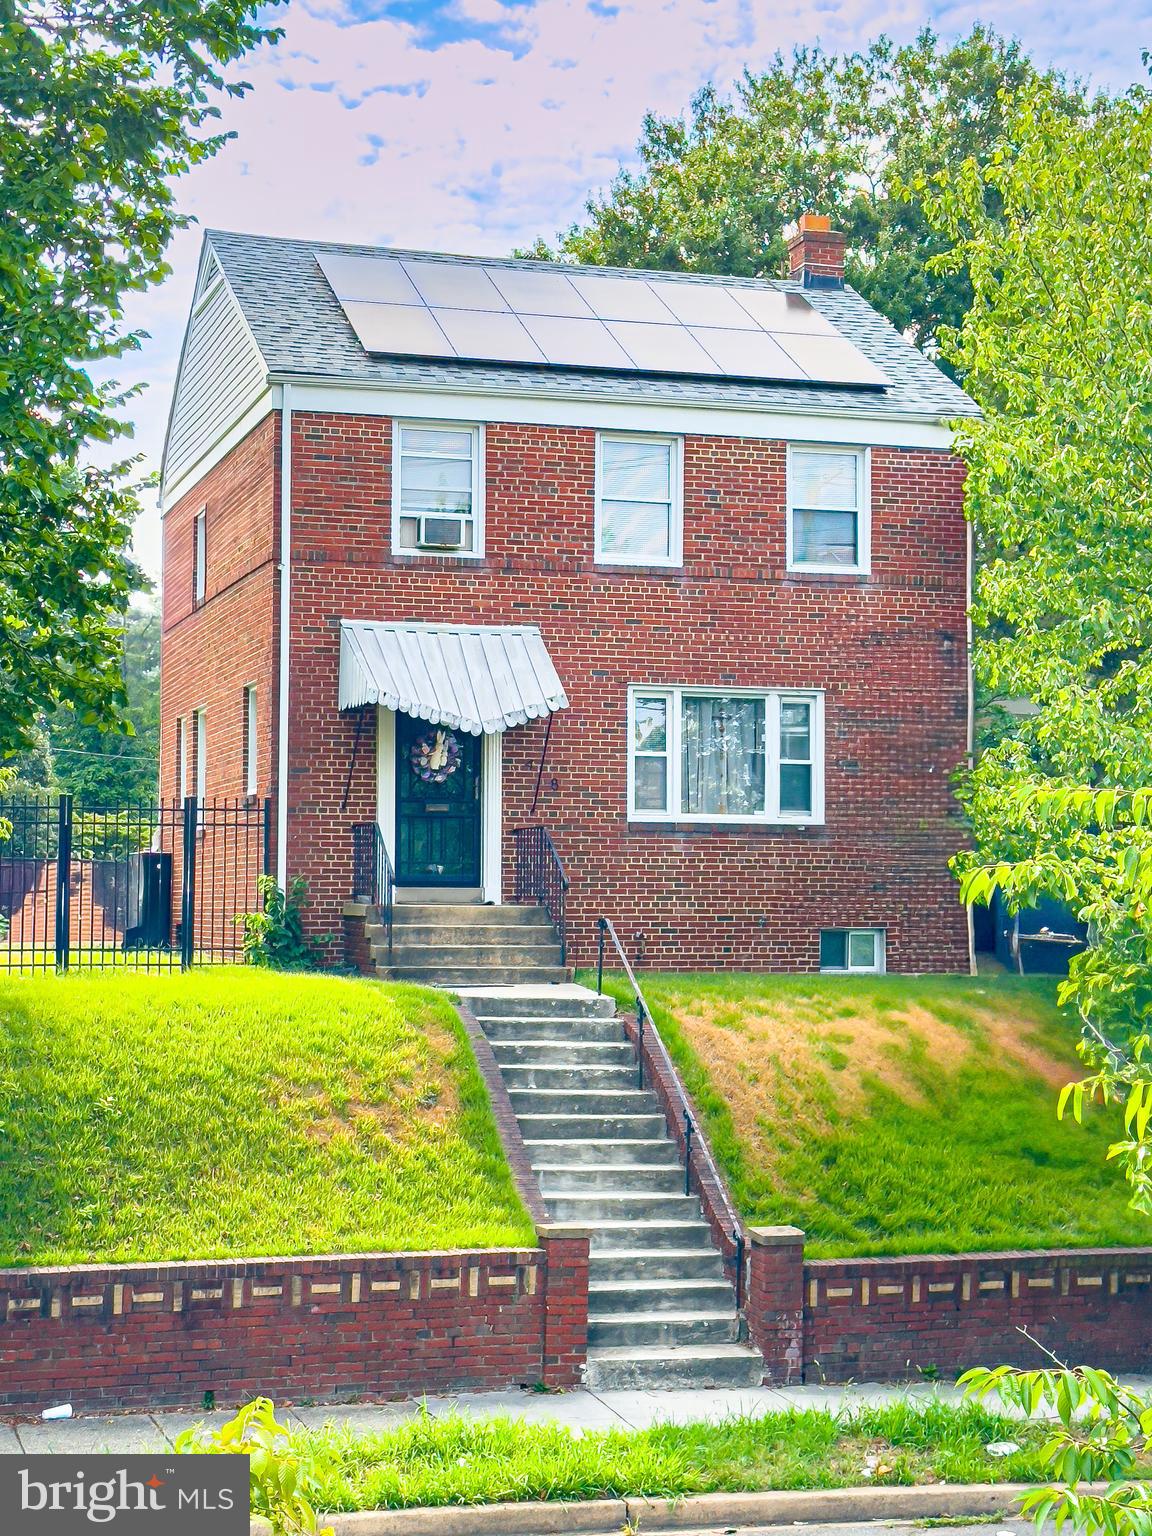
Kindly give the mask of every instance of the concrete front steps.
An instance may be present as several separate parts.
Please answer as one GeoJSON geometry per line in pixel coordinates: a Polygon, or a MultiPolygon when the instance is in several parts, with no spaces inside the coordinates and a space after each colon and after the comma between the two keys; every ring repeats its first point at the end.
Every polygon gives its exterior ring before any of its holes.
{"type": "Polygon", "coordinates": [[[614,1004],[580,986],[545,989],[523,986],[463,992],[492,1045],[551,1218],[591,1231],[587,1386],[592,1389],[755,1386],[763,1379],[763,1359],[744,1340],[732,1286],[696,1195],[685,1193],[679,1150],[653,1093],[638,1088],[635,1052],[614,1015],[614,1004]]]}
{"type": "Polygon", "coordinates": [[[459,904],[398,904],[393,907],[393,945],[390,965],[386,931],[381,923],[368,919],[366,933],[377,972],[382,976],[445,987],[496,985],[521,981],[543,985],[565,981],[568,974],[561,964],[561,945],[548,915],[542,907],[459,904]]]}

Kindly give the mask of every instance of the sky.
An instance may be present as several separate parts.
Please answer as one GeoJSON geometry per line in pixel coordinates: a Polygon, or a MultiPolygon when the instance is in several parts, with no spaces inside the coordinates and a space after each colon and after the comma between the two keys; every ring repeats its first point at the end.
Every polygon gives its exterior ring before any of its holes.
{"type": "MultiPolygon", "coordinates": [[[[580,216],[588,196],[608,186],[620,166],[632,163],[645,111],[681,113],[698,88],[711,81],[726,91],[745,68],[763,69],[776,51],[818,40],[831,51],[859,48],[881,32],[903,42],[928,23],[947,39],[985,21],[1016,34],[1034,57],[1111,89],[1143,77],[1140,50],[1152,45],[1152,0],[1098,0],[1091,6],[1022,0],[1000,7],[898,0],[631,0],[292,0],[268,13],[285,36],[243,61],[250,94],[223,107],[222,125],[238,135],[218,156],[182,180],[179,207],[197,220],[171,247],[172,276],[132,302],[127,323],[149,333],[142,349],[117,363],[118,378],[148,386],[130,408],[146,469],[158,467],[181,337],[190,302],[202,228],[214,227],[325,240],[350,240],[474,254],[504,254],[542,234],[549,239],[580,216]]],[[[148,573],[159,575],[159,515],[150,499],[136,529],[135,554],[148,573]]]]}

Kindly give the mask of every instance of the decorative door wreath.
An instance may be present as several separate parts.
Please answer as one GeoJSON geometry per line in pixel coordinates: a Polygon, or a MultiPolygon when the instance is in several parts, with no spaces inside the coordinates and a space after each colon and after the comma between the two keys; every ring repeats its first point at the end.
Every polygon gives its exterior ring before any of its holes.
{"type": "Polygon", "coordinates": [[[435,729],[416,739],[411,748],[410,760],[413,771],[423,783],[443,784],[458,768],[460,760],[460,746],[457,738],[451,730],[435,729]]]}

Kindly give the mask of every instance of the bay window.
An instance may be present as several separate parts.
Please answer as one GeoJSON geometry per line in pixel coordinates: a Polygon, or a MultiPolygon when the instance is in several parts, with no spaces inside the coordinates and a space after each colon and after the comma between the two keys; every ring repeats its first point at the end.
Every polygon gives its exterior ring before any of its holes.
{"type": "Polygon", "coordinates": [[[870,536],[867,485],[868,457],[865,450],[824,447],[791,447],[788,470],[788,565],[790,569],[833,572],[866,573],[870,568],[870,536]]]}
{"type": "Polygon", "coordinates": [[[637,821],[812,823],[823,821],[822,750],[822,696],[818,693],[736,690],[724,692],[682,687],[632,688],[629,697],[629,817],[637,821]]]}
{"type": "Polygon", "coordinates": [[[595,558],[605,564],[680,565],[682,557],[682,513],[680,487],[680,444],[677,438],[601,433],[597,438],[595,558]]]}

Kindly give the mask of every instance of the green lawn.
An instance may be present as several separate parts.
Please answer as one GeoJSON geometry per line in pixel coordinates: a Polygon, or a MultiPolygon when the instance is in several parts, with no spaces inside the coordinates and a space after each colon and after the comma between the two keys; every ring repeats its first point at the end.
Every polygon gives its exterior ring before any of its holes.
{"type": "MultiPolygon", "coordinates": [[[[1054,1007],[1055,982],[1011,977],[801,977],[731,974],[645,974],[640,980],[664,1038],[698,1106],[739,1208],[751,1224],[793,1224],[805,1229],[812,1257],[1147,1243],[1152,1240],[1152,1222],[1127,1208],[1127,1186],[1104,1157],[1120,1126],[1116,1115],[1095,1114],[1084,1127],[1055,1119],[1059,1086],[1079,1073],[1075,1026],[1054,1007]]],[[[610,986],[622,1001],[632,996],[615,978],[610,986]]]]}
{"type": "Polygon", "coordinates": [[[515,1191],[469,1046],[452,1008],[427,989],[367,981],[227,968],[170,975],[94,973],[0,979],[0,1264],[55,1264],[523,1244],[533,1241],[533,1229],[515,1191]]]}
{"type": "Polygon", "coordinates": [[[1041,1426],[1008,1420],[972,1403],[953,1408],[932,1400],[863,1410],[850,1417],[817,1411],[778,1413],[759,1418],[734,1418],[715,1424],[661,1425],[642,1431],[572,1433],[564,1426],[509,1419],[434,1418],[421,1414],[383,1433],[365,1434],[338,1428],[294,1434],[292,1445],[313,1460],[320,1481],[314,1504],[326,1512],[534,1500],[640,1496],[671,1497],[703,1492],[830,1488],[863,1484],[895,1485],[1038,1480],[1045,1474],[1038,1452],[1047,1434],[1041,1426]],[[1015,1441],[1021,1451],[1005,1457],[989,1456],[987,1445],[1015,1441]]]}

